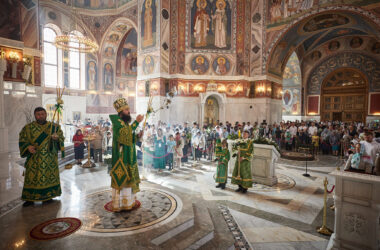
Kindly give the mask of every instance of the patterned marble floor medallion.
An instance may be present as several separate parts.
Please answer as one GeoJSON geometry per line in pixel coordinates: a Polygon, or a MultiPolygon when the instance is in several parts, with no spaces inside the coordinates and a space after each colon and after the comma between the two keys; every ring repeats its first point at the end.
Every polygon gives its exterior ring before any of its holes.
{"type": "Polygon", "coordinates": [[[176,211],[177,205],[176,199],[171,195],[160,190],[150,189],[144,189],[137,193],[136,198],[142,205],[137,209],[129,211],[123,211],[115,213],[111,213],[104,208],[104,204],[112,199],[112,195],[111,190],[104,190],[89,195],[85,198],[84,203],[80,211],[80,217],[83,222],[82,230],[90,232],[111,233],[132,231],[150,227],[168,218],[176,211]]]}
{"type": "Polygon", "coordinates": [[[73,233],[81,227],[82,223],[79,219],[75,218],[67,217],[63,218],[59,218],[47,221],[36,226],[30,231],[30,237],[37,240],[51,240],[67,236],[73,233]]]}
{"type": "MultiPolygon", "coordinates": [[[[268,192],[283,190],[285,190],[293,188],[296,184],[295,180],[292,178],[288,176],[281,174],[277,173],[278,184],[272,186],[268,186],[263,184],[255,183],[253,183],[253,187],[248,189],[248,192],[253,192],[257,191],[268,192]]],[[[234,185],[229,182],[228,182],[226,186],[227,187],[232,189],[236,189],[238,185],[234,185]]]]}

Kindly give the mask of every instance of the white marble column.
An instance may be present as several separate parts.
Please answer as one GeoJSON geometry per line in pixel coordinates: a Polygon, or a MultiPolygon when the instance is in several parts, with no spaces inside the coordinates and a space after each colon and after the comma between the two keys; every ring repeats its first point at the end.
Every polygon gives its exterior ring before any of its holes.
{"type": "Polygon", "coordinates": [[[5,122],[4,103],[4,84],[3,77],[4,73],[6,70],[7,63],[5,59],[0,59],[0,153],[7,153],[8,151],[8,130],[5,126],[5,122]]]}

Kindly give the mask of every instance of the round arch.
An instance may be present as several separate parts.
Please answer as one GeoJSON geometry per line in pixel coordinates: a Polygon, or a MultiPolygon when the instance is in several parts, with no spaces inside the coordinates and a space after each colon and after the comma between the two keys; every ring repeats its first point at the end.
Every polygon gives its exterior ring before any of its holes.
{"type": "Polygon", "coordinates": [[[132,28],[131,27],[124,35],[121,39],[116,51],[115,50],[116,58],[116,76],[118,77],[123,76],[123,73],[129,74],[128,77],[131,74],[137,77],[137,53],[138,53],[137,49],[137,41],[138,37],[136,29],[132,28]],[[128,60],[135,65],[136,65],[135,70],[136,74],[132,74],[132,64],[129,68],[131,69],[130,70],[129,72],[124,72],[126,67],[125,62],[125,60],[123,60],[123,56],[127,57],[128,60]],[[133,37],[133,35],[136,35],[136,41],[135,39],[129,39],[129,44],[128,48],[124,47],[126,44],[126,42],[130,35],[133,37]],[[125,48],[128,54],[125,55],[122,53],[125,48]],[[136,42],[136,46],[134,49],[133,46],[133,41],[135,41],[136,42]],[[127,55],[130,54],[130,57],[127,55]]]}
{"type": "MultiPolygon", "coordinates": [[[[104,66],[109,63],[113,76],[113,86],[111,87],[112,91],[115,89],[116,79],[116,65],[117,51],[126,33],[128,33],[131,29],[135,29],[137,32],[137,25],[133,21],[128,18],[124,17],[120,17],[113,21],[111,25],[107,29],[104,34],[101,40],[100,47],[98,54],[100,59],[98,68],[99,72],[98,76],[102,79],[104,78],[104,66]],[[112,51],[108,57],[106,53],[106,49],[108,51],[112,51]]],[[[103,85],[100,89],[104,87],[103,85]]]]}
{"type": "MultiPolygon", "coordinates": [[[[120,17],[113,21],[109,26],[106,31],[105,31],[100,43],[100,48],[103,49],[104,49],[104,44],[106,39],[110,33],[114,29],[117,24],[123,24],[128,25],[135,29],[137,32],[138,30],[137,26],[131,19],[124,17],[120,17]]],[[[117,43],[119,47],[121,39],[125,34],[130,31],[131,28],[128,28],[128,29],[122,32],[122,36],[120,37],[118,42],[117,43]]]]}
{"type": "Polygon", "coordinates": [[[218,101],[219,111],[219,121],[225,123],[226,119],[225,112],[226,114],[225,108],[227,99],[225,94],[221,94],[218,92],[207,92],[205,93],[200,93],[199,97],[200,99],[200,107],[199,107],[201,111],[199,115],[200,115],[199,120],[202,127],[203,127],[204,123],[205,112],[205,108],[206,102],[209,97],[213,97],[214,98],[218,101]]]}
{"type": "Polygon", "coordinates": [[[57,36],[62,35],[62,31],[61,30],[56,24],[52,23],[49,22],[49,23],[44,24],[43,28],[50,28],[54,30],[56,32],[57,36]]]}
{"type": "Polygon", "coordinates": [[[307,82],[306,89],[308,95],[319,95],[321,91],[322,84],[326,76],[327,76],[336,70],[342,68],[351,68],[356,69],[363,73],[367,79],[368,85],[370,91],[380,91],[380,63],[374,58],[368,55],[355,52],[343,52],[334,54],[327,58],[319,64],[312,69],[307,77],[307,82]]]}
{"type": "Polygon", "coordinates": [[[346,122],[357,121],[365,122],[366,118],[368,103],[368,85],[369,87],[368,79],[364,72],[356,68],[342,67],[330,72],[325,78],[321,86],[321,100],[320,104],[321,116],[321,120],[324,121],[338,120],[346,122]]]}
{"type": "MultiPolygon", "coordinates": [[[[264,57],[264,62],[262,66],[262,72],[272,74],[270,66],[279,56],[277,53],[278,47],[282,47],[279,49],[288,53],[279,60],[274,64],[281,69],[281,73],[284,68],[284,64],[286,64],[287,59],[303,41],[312,36],[316,34],[314,32],[301,41],[296,44],[290,44],[286,43],[288,42],[285,35],[293,33],[298,35],[298,30],[301,25],[308,20],[313,16],[321,15],[332,11],[341,13],[345,13],[362,16],[366,18],[362,20],[364,20],[368,23],[377,26],[380,30],[380,19],[376,15],[369,11],[363,9],[359,7],[349,6],[330,6],[308,12],[295,19],[291,22],[274,37],[268,48],[267,52],[264,57]]],[[[376,33],[376,37],[380,39],[380,35],[376,33]]],[[[278,71],[276,75],[280,76],[281,75],[278,71]]]]}

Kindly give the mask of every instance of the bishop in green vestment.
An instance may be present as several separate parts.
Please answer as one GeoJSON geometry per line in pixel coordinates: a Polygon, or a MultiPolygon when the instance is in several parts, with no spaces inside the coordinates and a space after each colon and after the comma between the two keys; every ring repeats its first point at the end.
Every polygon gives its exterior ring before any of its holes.
{"type": "Polygon", "coordinates": [[[231,183],[239,186],[236,192],[246,193],[248,188],[252,187],[253,181],[252,183],[251,164],[251,160],[253,153],[253,142],[249,138],[250,133],[246,130],[243,134],[243,141],[240,145],[239,150],[235,164],[232,176],[232,180],[231,183]]]}
{"type": "Polygon", "coordinates": [[[217,139],[216,144],[216,157],[218,160],[218,162],[216,176],[215,182],[219,183],[216,187],[218,188],[225,189],[225,184],[226,186],[227,181],[228,163],[230,158],[230,154],[228,148],[227,140],[225,138],[222,143],[221,141],[220,143],[220,139],[217,139]]]}
{"type": "Polygon", "coordinates": [[[135,121],[130,126],[131,118],[128,104],[125,98],[119,98],[114,103],[114,107],[118,113],[117,115],[110,115],[110,119],[112,123],[113,129],[112,161],[112,168],[110,172],[111,177],[112,197],[112,205],[113,211],[117,212],[123,210],[131,210],[135,205],[135,195],[139,190],[140,179],[138,170],[136,150],[135,146],[138,136],[135,131],[139,124],[143,119],[143,115],[138,115],[135,121]]]}
{"type": "Polygon", "coordinates": [[[61,195],[61,191],[58,161],[58,151],[61,151],[62,158],[64,155],[64,140],[63,133],[59,125],[51,122],[46,121],[47,114],[45,108],[39,107],[34,110],[35,121],[24,126],[19,135],[19,148],[21,157],[26,159],[25,164],[24,181],[24,185],[22,193],[22,200],[25,200],[24,206],[30,205],[37,201],[48,201],[53,198],[61,195]]]}

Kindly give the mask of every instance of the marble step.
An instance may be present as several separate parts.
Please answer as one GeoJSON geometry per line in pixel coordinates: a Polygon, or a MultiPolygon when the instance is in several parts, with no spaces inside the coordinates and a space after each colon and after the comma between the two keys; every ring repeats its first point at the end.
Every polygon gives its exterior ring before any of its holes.
{"type": "Polygon", "coordinates": [[[235,249],[235,240],[222,214],[221,210],[217,207],[219,205],[211,203],[208,203],[209,211],[212,220],[215,228],[214,233],[214,239],[208,242],[199,249],[204,250],[215,249],[226,250],[231,250],[235,249]]]}
{"type": "Polygon", "coordinates": [[[195,222],[194,226],[183,232],[177,236],[169,240],[160,246],[163,249],[198,249],[205,244],[214,238],[214,225],[207,207],[202,203],[193,203],[193,206],[195,218],[195,222]]]}
{"type": "MultiPolygon", "coordinates": [[[[194,211],[192,205],[192,200],[184,195],[179,195],[182,202],[182,207],[177,207],[177,209],[180,209],[180,214],[171,221],[163,225],[156,229],[151,231],[151,234],[149,238],[152,238],[151,243],[156,246],[160,246],[166,242],[180,234],[185,231],[194,226],[194,211]]],[[[158,188],[162,188],[161,186],[157,185],[158,188]]]]}
{"type": "MultiPolygon", "coordinates": [[[[60,169],[65,167],[66,164],[74,164],[75,162],[75,155],[73,154],[69,155],[64,157],[66,158],[62,159],[59,159],[59,167],[60,169]]],[[[87,158],[87,153],[85,153],[84,156],[84,161],[81,162],[85,162],[87,158]]]]}

